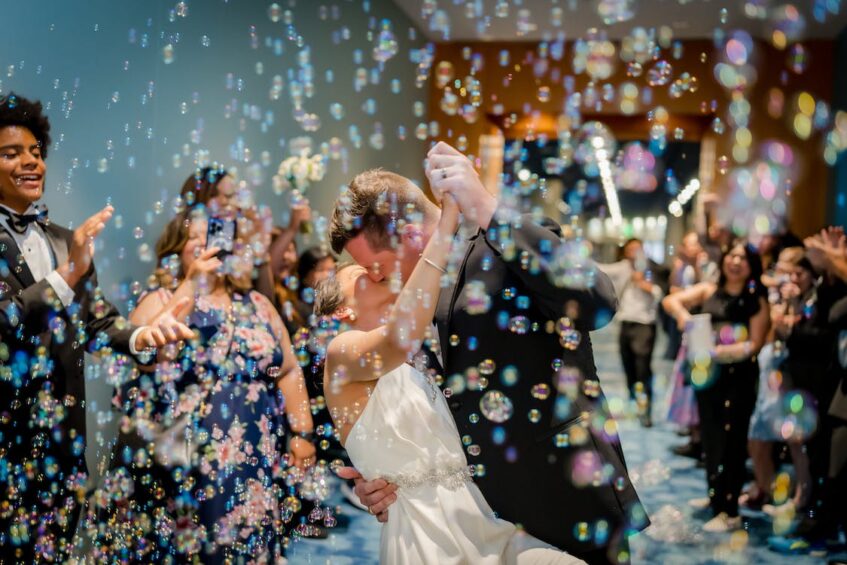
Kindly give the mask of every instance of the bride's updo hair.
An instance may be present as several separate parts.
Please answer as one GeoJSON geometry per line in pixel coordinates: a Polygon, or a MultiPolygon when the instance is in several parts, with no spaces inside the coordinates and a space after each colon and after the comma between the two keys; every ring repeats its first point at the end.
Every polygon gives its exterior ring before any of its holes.
{"type": "Polygon", "coordinates": [[[352,262],[337,267],[335,274],[320,281],[315,285],[313,311],[318,318],[332,316],[345,302],[345,297],[337,276],[345,269],[353,266],[352,262]]]}

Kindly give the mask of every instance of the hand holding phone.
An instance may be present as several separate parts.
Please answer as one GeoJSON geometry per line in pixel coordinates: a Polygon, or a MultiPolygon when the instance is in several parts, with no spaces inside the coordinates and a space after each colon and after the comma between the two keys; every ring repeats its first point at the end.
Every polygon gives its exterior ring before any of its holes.
{"type": "Polygon", "coordinates": [[[234,245],[236,234],[236,229],[237,223],[235,218],[210,217],[208,221],[206,248],[219,248],[218,256],[224,256],[232,253],[234,249],[234,245]]]}

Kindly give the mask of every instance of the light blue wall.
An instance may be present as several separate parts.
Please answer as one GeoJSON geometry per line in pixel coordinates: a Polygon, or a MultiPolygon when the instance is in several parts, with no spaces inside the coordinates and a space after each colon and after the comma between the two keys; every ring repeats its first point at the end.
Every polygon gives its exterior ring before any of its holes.
{"type": "Polygon", "coordinates": [[[415,126],[427,118],[413,115],[413,101],[427,102],[427,88],[415,88],[415,65],[410,60],[410,50],[425,45],[421,35],[412,29],[415,39],[410,39],[410,21],[390,0],[317,2],[280,0],[281,12],[294,4],[292,26],[269,19],[270,2],[247,0],[187,0],[187,17],[168,16],[178,3],[155,0],[41,0],[37,2],[4,2],[0,38],[0,93],[12,91],[47,102],[55,140],[48,160],[47,201],[53,220],[64,225],[78,223],[111,199],[118,215],[106,231],[96,259],[105,291],[116,300],[120,296],[118,282],[146,279],[154,265],[138,261],[139,244],[153,245],[183,181],[193,172],[197,151],[206,151],[210,158],[239,168],[241,179],[256,178],[246,170],[252,163],[263,180],[257,191],[259,201],[273,205],[278,224],[285,219],[285,203],[270,188],[270,177],[287,151],[287,140],[307,133],[294,121],[289,86],[302,70],[297,55],[307,47],[314,70],[314,94],[303,101],[304,110],[319,115],[322,126],[312,134],[315,149],[335,136],[342,140],[347,158],[330,161],[326,179],[308,194],[319,212],[327,214],[340,187],[357,171],[379,165],[421,180],[425,143],[414,138],[415,126]],[[373,42],[383,19],[388,19],[400,47],[381,73],[372,55],[373,42]],[[354,91],[354,75],[361,66],[380,83],[369,82],[360,92],[354,91]],[[384,150],[374,149],[368,142],[380,122],[386,139],[384,150]],[[283,76],[283,92],[277,101],[270,98],[274,75],[283,76]],[[338,102],[344,106],[345,116],[339,122],[330,115],[330,104],[338,102]],[[168,44],[174,45],[174,62],[166,64],[163,49],[168,44]],[[362,147],[355,148],[348,128],[357,126],[362,147]],[[375,101],[375,115],[369,115],[362,109],[368,99],[375,101]],[[398,140],[398,126],[406,127],[407,140],[398,140]],[[392,93],[391,80],[399,79],[400,93],[392,93]],[[145,231],[141,240],[133,237],[137,225],[145,231]],[[361,50],[361,64],[354,63],[354,51],[361,50]],[[156,201],[163,203],[164,212],[156,214],[156,201]],[[263,152],[267,152],[266,166],[261,164],[263,152]],[[192,130],[203,132],[192,140],[192,130]]]}

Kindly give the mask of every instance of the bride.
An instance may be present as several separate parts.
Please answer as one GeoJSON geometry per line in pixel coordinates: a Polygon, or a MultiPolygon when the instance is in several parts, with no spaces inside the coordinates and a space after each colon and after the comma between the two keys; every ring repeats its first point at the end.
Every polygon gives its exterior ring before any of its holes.
{"type": "MultiPolygon", "coordinates": [[[[412,365],[431,324],[460,212],[452,196],[445,197],[439,223],[396,301],[387,281],[372,283],[364,268],[354,264],[344,267],[316,288],[315,311],[318,316],[330,316],[342,323],[342,329],[327,347],[324,379],[326,400],[342,441],[355,467],[368,479],[382,477],[398,486],[396,503],[392,506],[381,536],[380,562],[387,564],[437,563],[442,564],[544,563],[573,564],[583,562],[519,530],[515,525],[496,517],[472,479],[457,428],[443,394],[434,381],[412,365]]],[[[528,485],[504,485],[504,488],[532,488],[528,485]]]]}

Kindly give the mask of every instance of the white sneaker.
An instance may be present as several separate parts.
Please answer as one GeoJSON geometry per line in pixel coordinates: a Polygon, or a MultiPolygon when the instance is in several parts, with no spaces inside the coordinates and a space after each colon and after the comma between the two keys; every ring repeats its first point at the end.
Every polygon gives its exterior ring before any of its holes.
{"type": "Polygon", "coordinates": [[[741,520],[740,516],[730,517],[725,513],[722,512],[704,524],[703,529],[708,532],[717,533],[721,533],[739,529],[741,526],[741,520]]]}
{"type": "Polygon", "coordinates": [[[710,504],[710,499],[707,497],[700,498],[695,498],[688,501],[688,505],[693,508],[700,510],[707,508],[710,504]]]}

